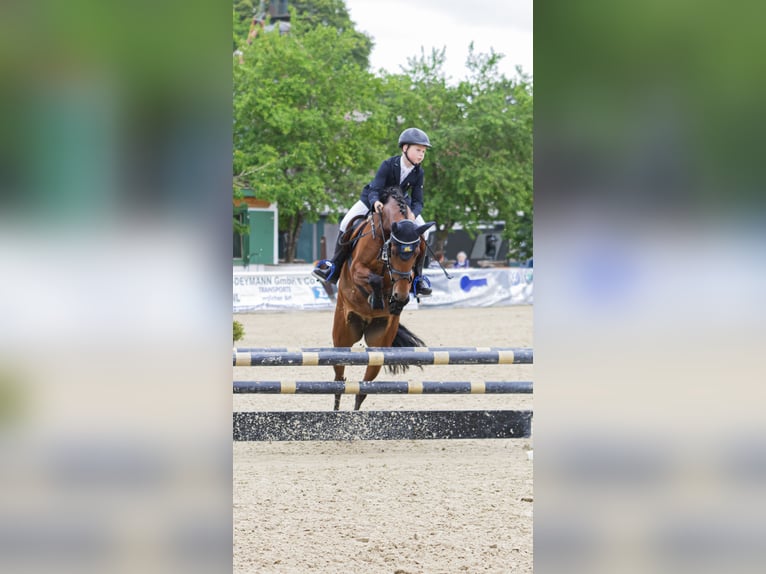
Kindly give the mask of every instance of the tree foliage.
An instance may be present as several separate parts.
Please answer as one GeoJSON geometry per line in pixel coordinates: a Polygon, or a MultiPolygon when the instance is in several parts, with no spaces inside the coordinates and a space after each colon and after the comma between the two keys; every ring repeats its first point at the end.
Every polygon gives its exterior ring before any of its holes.
{"type": "Polygon", "coordinates": [[[476,54],[471,44],[467,64],[469,77],[455,86],[447,85],[443,71],[445,50],[435,50],[411,59],[401,75],[388,76],[384,96],[391,120],[389,125],[416,125],[428,131],[433,147],[426,158],[426,198],[423,218],[437,221],[436,248],[458,224],[474,234],[481,224],[505,221],[504,237],[509,240],[510,250],[519,258],[531,256],[533,207],[532,166],[532,92],[530,80],[519,72],[516,79],[508,79],[497,70],[502,56],[496,53],[476,54]]]}
{"type": "MultiPolygon", "coordinates": [[[[533,124],[531,83],[520,71],[516,79],[508,79],[497,71],[499,56],[495,53],[475,54],[471,45],[467,66],[471,73],[469,79],[461,82],[457,89],[460,100],[461,118],[450,131],[445,142],[452,152],[444,162],[450,184],[444,188],[448,195],[440,204],[459,204],[467,209],[456,220],[466,228],[474,232],[480,222],[505,221],[504,237],[509,240],[511,250],[519,259],[531,256],[532,243],[533,193],[533,124]]],[[[452,216],[445,216],[443,221],[448,222],[452,216]]]]}
{"type": "Polygon", "coordinates": [[[235,187],[247,187],[256,191],[258,197],[279,202],[280,230],[288,234],[288,260],[291,259],[303,221],[315,221],[321,213],[334,208],[341,209],[359,192],[360,168],[370,162],[364,143],[376,124],[369,111],[375,104],[375,83],[366,70],[348,59],[348,55],[357,45],[355,35],[322,25],[309,29],[293,23],[294,34],[269,33],[261,35],[250,45],[243,46],[243,64],[236,66],[234,76],[234,165],[235,187]]]}
{"type": "Polygon", "coordinates": [[[259,0],[234,0],[233,5],[233,26],[232,26],[234,45],[234,49],[238,48],[246,39],[249,31],[252,20],[256,13],[259,6],[259,0]]]}
{"type": "MultiPolygon", "coordinates": [[[[293,260],[300,225],[330,211],[344,212],[357,200],[362,186],[370,180],[382,160],[398,152],[396,141],[403,128],[417,126],[428,133],[433,145],[423,165],[426,171],[424,219],[437,221],[437,241],[443,240],[458,225],[475,234],[481,224],[503,220],[512,255],[519,260],[532,255],[533,188],[532,183],[532,82],[519,70],[516,78],[508,78],[499,72],[500,53],[477,54],[470,45],[467,78],[452,86],[443,75],[444,49],[410,59],[400,73],[374,75],[367,70],[372,39],[354,29],[343,0],[291,0],[292,26],[290,34],[261,33],[252,44],[238,43],[243,55],[234,72],[234,165],[235,189],[251,188],[259,197],[279,202],[280,231],[287,234],[287,261],[293,260]]],[[[235,1],[234,22],[248,11],[251,0],[235,1]]]]}
{"type": "Polygon", "coordinates": [[[344,0],[290,0],[290,5],[303,23],[309,29],[321,26],[331,27],[339,31],[349,33],[349,51],[348,56],[357,64],[367,70],[369,63],[369,57],[373,44],[372,39],[365,34],[356,30],[348,12],[344,0]]]}

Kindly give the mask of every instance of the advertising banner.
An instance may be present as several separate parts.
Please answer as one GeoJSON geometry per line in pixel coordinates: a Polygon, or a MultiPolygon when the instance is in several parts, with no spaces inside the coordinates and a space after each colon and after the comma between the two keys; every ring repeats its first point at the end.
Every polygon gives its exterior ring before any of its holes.
{"type": "MultiPolygon", "coordinates": [[[[470,268],[461,270],[449,269],[450,279],[439,269],[427,269],[424,274],[430,279],[433,293],[431,297],[421,299],[419,307],[483,307],[533,304],[533,268],[470,268]]],[[[233,274],[233,312],[296,310],[325,310],[334,308],[334,303],[320,283],[310,275],[311,267],[304,270],[254,272],[235,270],[233,274]]],[[[419,306],[413,300],[412,308],[419,306]]]]}
{"type": "Polygon", "coordinates": [[[334,303],[328,296],[321,284],[307,272],[235,272],[233,278],[233,312],[243,312],[265,310],[289,310],[334,309],[334,303]]]}
{"type": "Polygon", "coordinates": [[[424,273],[430,279],[433,293],[431,297],[421,299],[420,306],[425,307],[481,307],[533,304],[533,268],[470,268],[468,269],[447,269],[452,278],[448,279],[440,269],[429,269],[424,273]]]}

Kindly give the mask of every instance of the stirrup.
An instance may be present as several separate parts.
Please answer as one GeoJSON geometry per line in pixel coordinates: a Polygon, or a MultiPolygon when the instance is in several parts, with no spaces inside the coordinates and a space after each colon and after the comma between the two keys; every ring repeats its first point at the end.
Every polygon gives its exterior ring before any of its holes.
{"type": "Polygon", "coordinates": [[[331,277],[334,271],[335,267],[333,261],[327,259],[318,261],[311,273],[315,278],[324,283],[331,277]],[[324,270],[322,266],[326,267],[324,270]]]}
{"type": "Polygon", "coordinates": [[[430,280],[427,276],[418,275],[413,281],[413,292],[416,297],[429,297],[433,294],[430,292],[431,284],[430,280]],[[427,293],[419,292],[421,288],[430,290],[427,293]]]}

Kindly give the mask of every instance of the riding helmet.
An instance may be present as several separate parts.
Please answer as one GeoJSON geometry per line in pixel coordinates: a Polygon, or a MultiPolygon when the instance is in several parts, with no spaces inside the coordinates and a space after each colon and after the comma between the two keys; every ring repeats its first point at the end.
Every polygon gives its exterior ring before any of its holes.
{"type": "Polygon", "coordinates": [[[422,145],[428,148],[431,147],[430,141],[425,132],[417,128],[406,128],[401,134],[399,138],[398,144],[400,148],[405,144],[412,145],[422,145]]]}

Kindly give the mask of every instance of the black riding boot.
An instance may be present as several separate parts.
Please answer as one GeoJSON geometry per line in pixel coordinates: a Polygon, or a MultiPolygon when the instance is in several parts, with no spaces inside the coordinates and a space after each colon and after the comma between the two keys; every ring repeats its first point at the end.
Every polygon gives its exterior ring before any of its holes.
{"type": "Polygon", "coordinates": [[[344,234],[340,232],[336,241],[335,250],[331,260],[320,260],[317,265],[312,271],[313,276],[323,283],[328,282],[336,285],[340,275],[342,267],[348,256],[349,252],[350,244],[341,242],[344,234]]]}
{"type": "Polygon", "coordinates": [[[425,254],[420,256],[416,262],[414,268],[414,274],[415,278],[413,282],[413,292],[416,297],[429,297],[432,293],[430,286],[430,281],[423,274],[423,269],[425,258],[425,254]]]}

